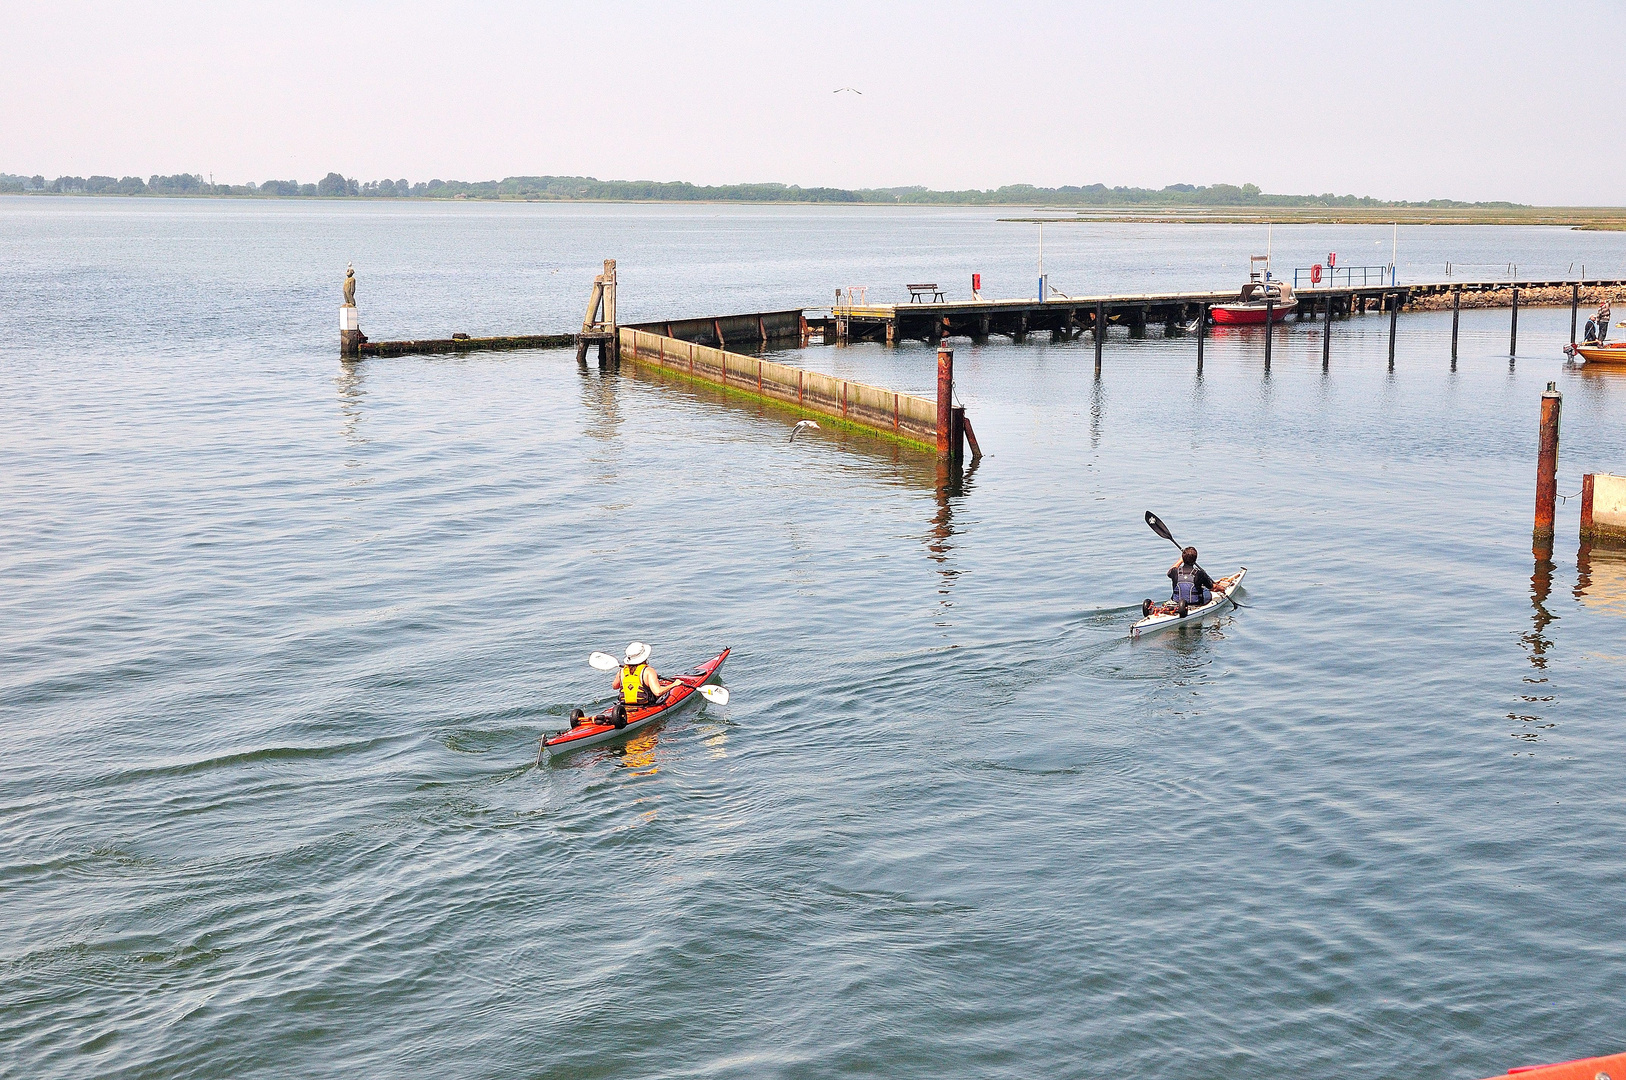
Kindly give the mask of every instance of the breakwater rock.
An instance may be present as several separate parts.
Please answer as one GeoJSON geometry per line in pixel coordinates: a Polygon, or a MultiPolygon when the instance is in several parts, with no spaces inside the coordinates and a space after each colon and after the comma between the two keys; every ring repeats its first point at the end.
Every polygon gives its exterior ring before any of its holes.
{"type": "MultiPolygon", "coordinates": [[[[1519,297],[1520,307],[1569,307],[1572,298],[1570,287],[1521,288],[1519,297]]],[[[1512,288],[1500,288],[1474,291],[1464,290],[1461,297],[1462,309],[1512,307],[1512,288]]],[[[1453,306],[1453,294],[1448,292],[1425,295],[1412,295],[1405,305],[1404,310],[1431,311],[1450,310],[1453,306]]],[[[1588,287],[1580,290],[1580,303],[1583,308],[1594,308],[1606,299],[1614,306],[1626,296],[1626,290],[1601,287],[1588,287]]]]}

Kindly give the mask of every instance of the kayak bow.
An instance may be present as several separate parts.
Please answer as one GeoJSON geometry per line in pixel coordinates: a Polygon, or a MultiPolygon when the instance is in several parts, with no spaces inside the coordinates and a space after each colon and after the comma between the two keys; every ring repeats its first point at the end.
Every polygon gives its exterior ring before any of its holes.
{"type": "Polygon", "coordinates": [[[1216,582],[1210,603],[1197,607],[1190,607],[1185,615],[1181,617],[1175,604],[1167,603],[1154,608],[1152,613],[1135,622],[1130,629],[1130,636],[1135,639],[1144,634],[1194,622],[1219,611],[1226,605],[1232,603],[1232,593],[1239,589],[1247,571],[1243,566],[1237,573],[1216,582]]]}
{"type": "Polygon", "coordinates": [[[627,708],[625,725],[617,727],[613,721],[614,707],[597,715],[585,718],[569,729],[545,736],[539,749],[539,759],[560,756],[578,749],[601,744],[630,735],[658,720],[679,711],[691,703],[706,700],[699,692],[700,687],[717,681],[717,676],[730,651],[726,648],[712,659],[670,680],[680,683],[653,705],[627,708]]]}

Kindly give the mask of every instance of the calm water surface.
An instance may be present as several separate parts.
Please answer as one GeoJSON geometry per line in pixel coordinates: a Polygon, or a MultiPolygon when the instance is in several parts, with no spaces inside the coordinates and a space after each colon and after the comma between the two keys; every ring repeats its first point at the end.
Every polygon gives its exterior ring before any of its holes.
{"type": "MultiPolygon", "coordinates": [[[[788,418],[633,374],[580,373],[562,352],[337,364],[334,310],[344,263],[357,263],[363,328],[375,337],[570,329],[597,259],[617,256],[629,318],[815,304],[852,283],[898,298],[904,281],[984,276],[988,295],[1031,295],[1037,231],[991,212],[768,208],[244,203],[0,198],[0,574],[0,925],[0,1074],[19,1077],[498,1076],[1486,1076],[1514,1065],[1626,1049],[1626,730],[1626,556],[1576,551],[1576,501],[1560,506],[1556,564],[1534,565],[1529,548],[1538,393],[1551,379],[1565,392],[1560,491],[1576,492],[1582,471],[1626,471],[1626,380],[1563,364],[1569,311],[1524,310],[1513,364],[1504,312],[1465,312],[1461,362],[1450,369],[1448,315],[1403,315],[1396,369],[1386,370],[1386,319],[1337,322],[1331,371],[1321,371],[1319,327],[1289,325],[1265,373],[1257,334],[1215,334],[1199,376],[1190,339],[1111,340],[1099,380],[1089,343],[956,346],[960,389],[987,455],[960,486],[939,487],[930,458],[826,431],[787,444],[788,418]],[[608,689],[584,656],[638,637],[672,670],[729,646],[732,697],[615,747],[536,767],[536,739],[608,689]],[[1219,573],[1250,567],[1246,607],[1200,629],[1131,643],[1124,632],[1175,554],[1140,522],[1152,508],[1219,573]]],[[[1234,282],[1264,238],[1251,227],[1047,227],[1046,269],[1065,292],[1234,282]]],[[[1401,278],[1435,277],[1447,261],[1626,275],[1626,237],[1542,229],[1414,228],[1400,231],[1401,278]]],[[[932,385],[931,350],[808,349],[801,362],[910,391],[932,385]]],[[[1277,228],[1278,263],[1387,261],[1389,229],[1277,228]]]]}

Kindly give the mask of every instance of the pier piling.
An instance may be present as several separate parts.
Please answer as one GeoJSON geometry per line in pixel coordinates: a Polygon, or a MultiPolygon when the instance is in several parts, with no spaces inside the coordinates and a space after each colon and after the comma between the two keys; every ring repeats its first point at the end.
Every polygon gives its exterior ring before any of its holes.
{"type": "Polygon", "coordinates": [[[357,309],[353,304],[346,304],[340,308],[340,355],[342,359],[357,359],[360,354],[360,344],[364,340],[359,330],[359,319],[357,309]]]}
{"type": "Polygon", "coordinates": [[[1328,371],[1330,366],[1330,341],[1333,301],[1330,295],[1326,298],[1323,325],[1323,372],[1328,371]]]}
{"type": "Polygon", "coordinates": [[[1453,315],[1451,339],[1451,356],[1452,370],[1455,371],[1458,354],[1458,346],[1461,300],[1461,289],[1459,288],[1453,291],[1453,315]]]}
{"type": "Polygon", "coordinates": [[[1264,348],[1264,362],[1265,372],[1269,374],[1271,362],[1273,330],[1272,325],[1274,306],[1273,300],[1267,292],[1265,306],[1265,312],[1264,329],[1265,333],[1264,348]]]}
{"type": "Polygon", "coordinates": [[[1549,382],[1541,400],[1538,463],[1534,524],[1532,537],[1533,553],[1539,560],[1552,558],[1556,491],[1556,477],[1562,397],[1554,382],[1549,382]]]}
{"type": "Polygon", "coordinates": [[[1390,320],[1388,347],[1388,371],[1394,372],[1398,314],[1400,305],[1398,293],[1388,297],[1390,320]]]}
{"type": "Polygon", "coordinates": [[[957,460],[962,456],[958,443],[961,430],[956,423],[952,401],[953,387],[953,351],[948,349],[938,349],[937,405],[937,451],[939,456],[957,460]]]}
{"type": "Polygon", "coordinates": [[[1204,346],[1207,333],[1207,328],[1210,306],[1206,303],[1202,303],[1199,310],[1197,338],[1197,374],[1201,376],[1204,360],[1204,346]]]}
{"type": "Polygon", "coordinates": [[[1101,374],[1105,331],[1105,306],[1103,302],[1098,302],[1095,306],[1094,328],[1095,364],[1095,373],[1098,377],[1101,374]]]}
{"type": "Polygon", "coordinates": [[[1571,314],[1570,343],[1574,344],[1576,340],[1577,321],[1579,302],[1580,284],[1571,284],[1572,295],[1571,300],[1571,314]]]}
{"type": "Polygon", "coordinates": [[[1519,288],[1516,284],[1512,290],[1509,357],[1516,357],[1517,326],[1519,303],[1519,288]]]}

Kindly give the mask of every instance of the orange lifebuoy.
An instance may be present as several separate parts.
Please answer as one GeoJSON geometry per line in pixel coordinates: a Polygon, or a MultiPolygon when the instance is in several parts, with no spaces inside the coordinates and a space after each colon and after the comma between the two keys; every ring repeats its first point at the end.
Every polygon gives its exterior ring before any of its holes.
{"type": "Polygon", "coordinates": [[[1321,281],[1323,268],[1321,264],[1316,264],[1311,268],[1310,279],[1312,284],[1317,284],[1321,281]]]}

